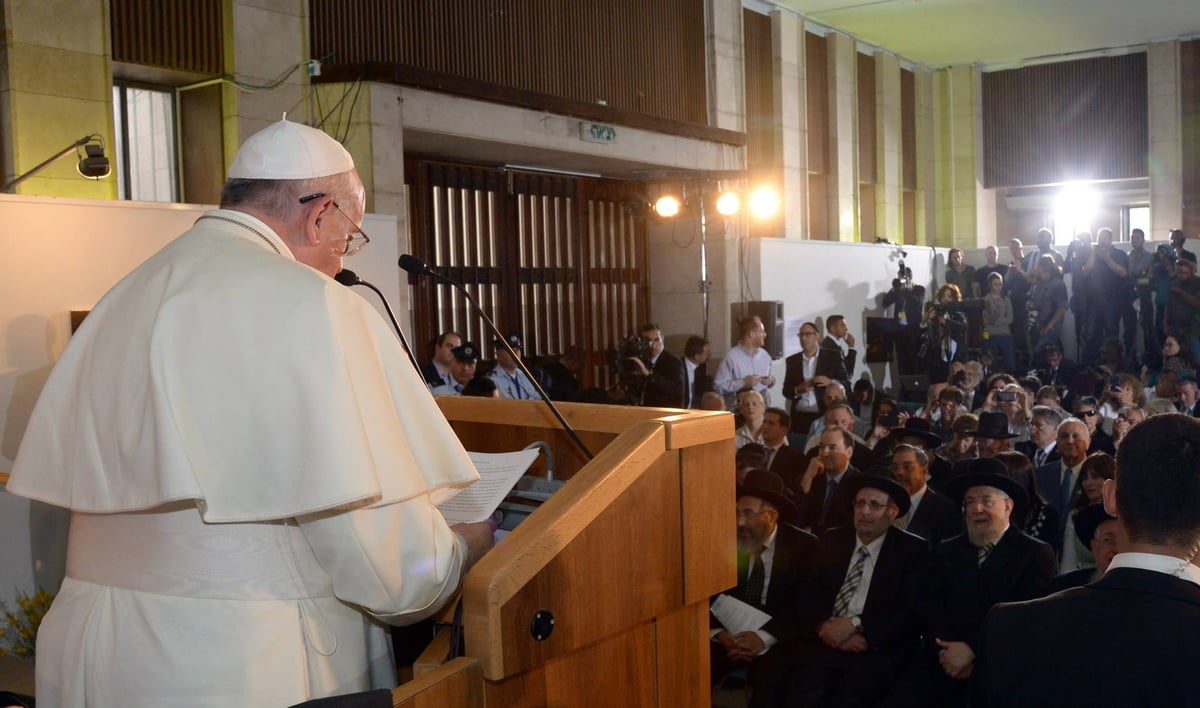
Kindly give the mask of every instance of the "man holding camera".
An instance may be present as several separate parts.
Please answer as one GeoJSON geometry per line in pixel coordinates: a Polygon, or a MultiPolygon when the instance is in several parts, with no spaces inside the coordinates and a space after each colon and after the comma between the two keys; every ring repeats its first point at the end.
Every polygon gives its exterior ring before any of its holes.
{"type": "Polygon", "coordinates": [[[912,273],[901,260],[898,277],[892,281],[892,289],[884,295],[882,303],[883,308],[894,307],[893,316],[897,365],[899,374],[919,373],[921,369],[918,359],[919,338],[920,334],[919,325],[922,320],[925,291],[923,286],[912,284],[912,273]]]}
{"type": "Polygon", "coordinates": [[[641,379],[642,397],[641,404],[645,406],[683,408],[683,373],[680,359],[665,349],[661,329],[656,322],[643,324],[639,332],[640,337],[648,343],[645,359],[638,357],[628,357],[636,376],[641,379]]]}

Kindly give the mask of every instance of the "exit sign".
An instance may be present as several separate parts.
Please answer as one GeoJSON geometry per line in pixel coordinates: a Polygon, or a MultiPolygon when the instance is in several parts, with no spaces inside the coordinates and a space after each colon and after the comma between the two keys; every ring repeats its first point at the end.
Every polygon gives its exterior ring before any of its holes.
{"type": "Polygon", "coordinates": [[[580,134],[581,140],[588,142],[608,144],[615,143],[617,134],[614,127],[597,123],[582,121],[580,124],[580,134]]]}

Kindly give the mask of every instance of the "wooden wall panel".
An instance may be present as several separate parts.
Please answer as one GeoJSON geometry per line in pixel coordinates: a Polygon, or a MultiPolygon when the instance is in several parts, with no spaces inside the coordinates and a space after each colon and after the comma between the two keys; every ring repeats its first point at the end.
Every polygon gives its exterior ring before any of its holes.
{"type": "Polygon", "coordinates": [[[206,74],[223,74],[223,0],[109,0],[113,60],[117,61],[206,74]]]}
{"type": "Polygon", "coordinates": [[[705,3],[695,0],[610,0],[600,3],[529,0],[440,0],[310,0],[312,56],[331,55],[331,66],[379,64],[415,69],[594,104],[599,101],[622,110],[706,126],[708,119],[705,65],[705,3]]]}
{"type": "Polygon", "coordinates": [[[769,168],[776,164],[775,150],[777,123],[775,112],[775,102],[772,33],[770,17],[746,8],[743,12],[744,55],[744,68],[746,92],[747,164],[748,168],[769,168]]]}
{"type": "Polygon", "coordinates": [[[805,33],[805,67],[806,83],[808,142],[807,147],[809,172],[828,172],[829,157],[829,107],[828,64],[827,43],[824,37],[811,33],[805,33]]]}
{"type": "Polygon", "coordinates": [[[915,190],[917,186],[916,116],[915,89],[915,75],[911,70],[901,69],[901,137],[902,187],[907,190],[915,190]]]}
{"type": "Polygon", "coordinates": [[[1146,54],[1138,53],[1121,56],[1094,58],[982,74],[985,186],[990,188],[1035,185],[1081,180],[1140,178],[1147,177],[1148,129],[1146,54]]]}
{"type": "MultiPolygon", "coordinates": [[[[857,112],[859,181],[866,183],[878,183],[876,146],[877,142],[876,120],[877,116],[876,105],[876,73],[874,57],[861,53],[857,53],[857,112]]],[[[874,202],[862,208],[874,211],[874,202]]],[[[864,238],[869,232],[863,230],[864,238]]]]}

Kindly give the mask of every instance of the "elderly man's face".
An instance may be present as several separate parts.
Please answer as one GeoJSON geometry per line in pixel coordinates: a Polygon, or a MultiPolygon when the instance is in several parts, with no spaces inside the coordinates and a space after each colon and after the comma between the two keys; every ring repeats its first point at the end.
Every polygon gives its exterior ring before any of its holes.
{"type": "Polygon", "coordinates": [[[360,225],[365,211],[365,197],[361,181],[355,172],[353,176],[354,184],[348,194],[333,195],[334,201],[326,203],[315,222],[307,222],[303,225],[305,230],[303,237],[306,248],[293,251],[298,260],[331,277],[335,276],[342,268],[343,257],[350,240],[361,233],[360,225]],[[314,230],[309,231],[310,223],[314,230]]]}
{"type": "Polygon", "coordinates": [[[1059,424],[1056,437],[1057,441],[1056,448],[1065,463],[1073,467],[1085,458],[1091,441],[1089,432],[1085,426],[1074,421],[1059,424]]]}
{"type": "Polygon", "coordinates": [[[988,486],[976,486],[968,489],[963,499],[964,516],[967,527],[968,537],[973,545],[980,547],[997,541],[1007,524],[1013,508],[1013,501],[1001,490],[988,486]]]}
{"type": "Polygon", "coordinates": [[[833,382],[826,386],[824,390],[824,402],[826,406],[830,405],[837,401],[846,401],[846,395],[845,390],[840,383],[833,382]]]}
{"type": "Polygon", "coordinates": [[[1198,396],[1198,391],[1196,383],[1190,380],[1182,382],[1178,386],[1178,395],[1181,403],[1188,407],[1192,406],[1196,403],[1198,396]]]}
{"type": "Polygon", "coordinates": [[[825,420],[827,428],[838,428],[850,432],[854,431],[854,419],[850,411],[844,408],[831,409],[826,413],[825,420]]]}

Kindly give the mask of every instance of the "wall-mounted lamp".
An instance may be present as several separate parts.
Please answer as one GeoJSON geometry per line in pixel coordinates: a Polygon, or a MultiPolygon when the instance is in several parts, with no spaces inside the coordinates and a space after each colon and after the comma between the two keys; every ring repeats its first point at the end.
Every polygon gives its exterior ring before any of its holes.
{"type": "Polygon", "coordinates": [[[83,177],[96,180],[106,177],[111,173],[110,160],[104,155],[104,140],[99,134],[91,134],[79,139],[31,169],[0,187],[0,192],[8,192],[25,180],[33,176],[57,160],[74,150],[79,158],[77,165],[77,171],[83,177]],[[82,147],[84,152],[79,152],[82,147]]]}

